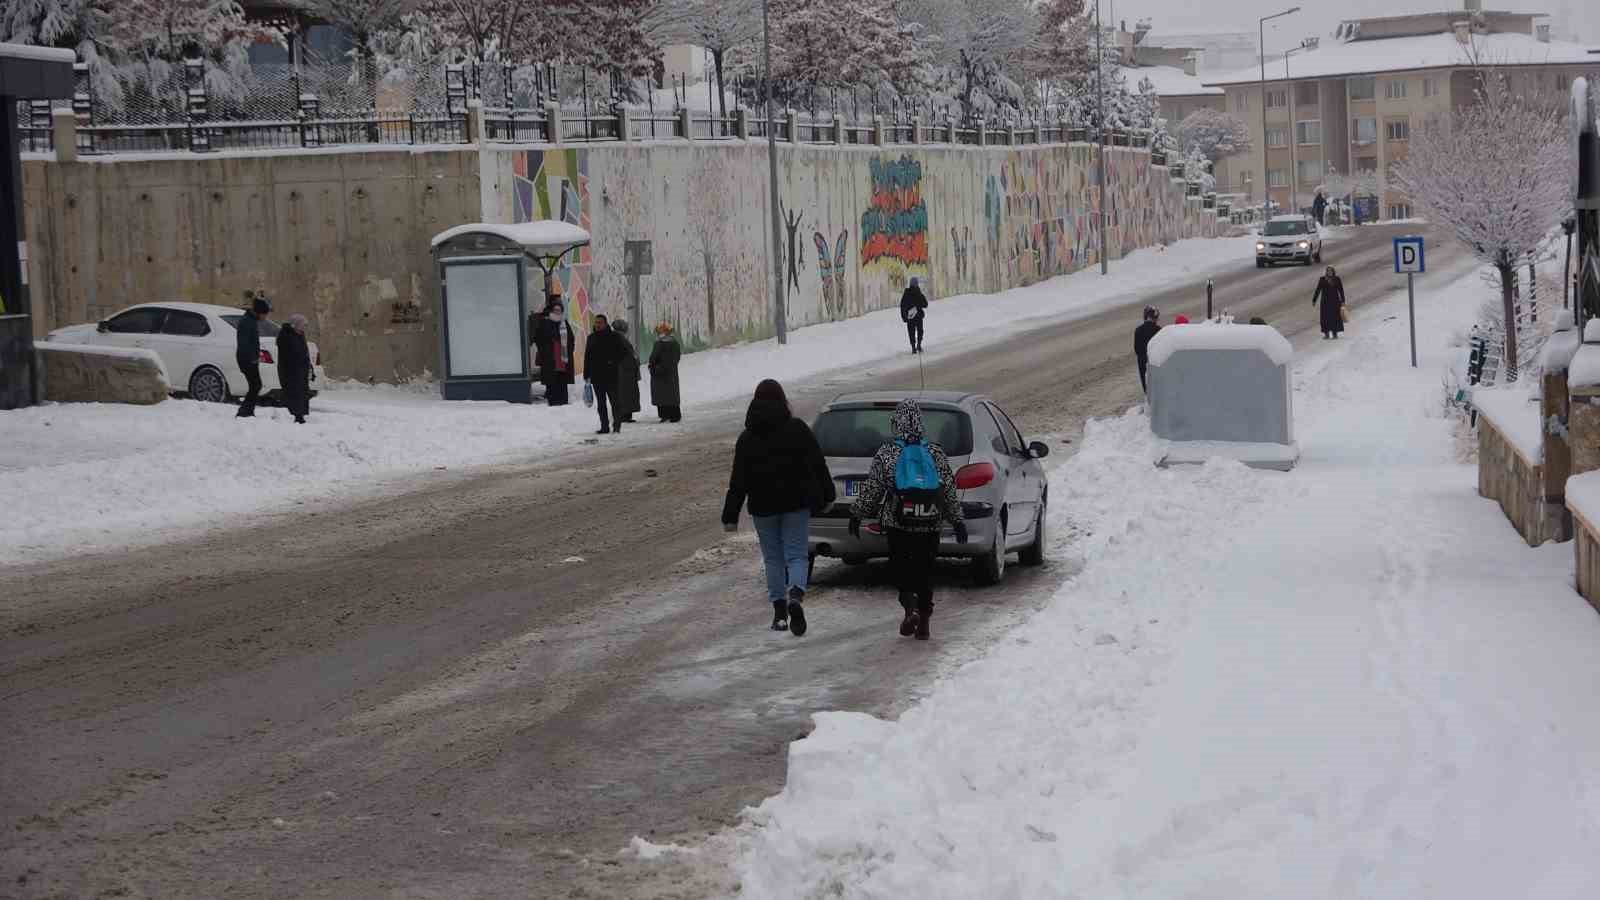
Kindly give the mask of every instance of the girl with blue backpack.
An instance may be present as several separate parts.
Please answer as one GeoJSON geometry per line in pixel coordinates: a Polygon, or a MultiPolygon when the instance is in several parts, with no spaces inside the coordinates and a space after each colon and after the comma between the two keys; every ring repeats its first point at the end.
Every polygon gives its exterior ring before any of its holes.
{"type": "Polygon", "coordinates": [[[892,566],[904,614],[899,634],[928,640],[933,606],[932,571],[944,522],[952,524],[958,543],[966,544],[967,532],[952,470],[942,446],[927,441],[919,407],[912,398],[899,402],[890,421],[894,440],[881,446],[876,452],[867,478],[863,483],[851,511],[849,532],[858,538],[861,519],[877,519],[888,541],[892,566]]]}

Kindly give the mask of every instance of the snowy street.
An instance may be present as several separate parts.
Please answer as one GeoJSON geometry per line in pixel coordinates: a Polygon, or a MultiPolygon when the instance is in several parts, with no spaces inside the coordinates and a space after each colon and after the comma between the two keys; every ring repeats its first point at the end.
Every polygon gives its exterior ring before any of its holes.
{"type": "MultiPolygon", "coordinates": [[[[939,303],[930,311],[926,384],[990,392],[1028,434],[1057,446],[1053,564],[1012,571],[1002,589],[972,589],[966,572],[941,565],[939,629],[929,645],[899,641],[884,568],[819,564],[807,638],[766,633],[752,535],[724,536],[715,520],[748,384],[714,389],[717,366],[753,381],[761,346],[711,353],[686,380],[685,427],[634,429],[613,446],[586,447],[577,415],[556,442],[476,456],[430,431],[435,459],[382,470],[383,489],[351,494],[313,471],[287,502],[221,509],[232,528],[183,526],[127,546],[136,513],[99,538],[89,525],[33,536],[34,549],[0,571],[7,797],[4,872],[27,877],[25,894],[498,896],[524,892],[704,896],[743,876],[749,896],[805,896],[837,883],[853,894],[1159,896],[1270,886],[1250,873],[1276,869],[1357,895],[1416,896],[1429,888],[1382,894],[1396,864],[1422,878],[1436,871],[1392,850],[1448,820],[1459,852],[1490,796],[1440,789],[1467,782],[1506,792],[1496,809],[1530,810],[1567,739],[1460,732],[1477,716],[1502,722],[1565,702],[1540,673],[1567,666],[1573,691],[1592,693],[1571,656],[1593,640],[1592,613],[1563,585],[1518,569],[1531,599],[1509,618],[1497,572],[1529,555],[1551,568],[1555,557],[1504,541],[1480,545],[1497,510],[1475,497],[1437,416],[1441,335],[1416,375],[1403,368],[1404,321],[1395,314],[1389,238],[1416,227],[1364,227],[1328,248],[1356,305],[1352,339],[1323,352],[1309,298],[1318,269],[1258,270],[1237,240],[1157,275],[1114,268],[1108,289],[1090,272],[1001,296],[939,303]],[[1143,304],[1199,317],[1205,272],[1215,273],[1219,307],[1269,319],[1303,351],[1295,383],[1304,468],[1280,477],[1220,466],[1158,473],[1142,456],[1130,337],[1143,304]],[[618,853],[633,840],[697,845],[785,786],[756,818],[695,854],[618,853]],[[1489,690],[1512,663],[1543,700],[1489,690]],[[934,706],[914,706],[942,674],[982,659],[936,689],[934,706]],[[77,534],[98,552],[54,552],[77,534]],[[903,828],[913,837],[885,852],[884,835],[903,828]],[[1417,644],[1434,629],[1460,641],[1417,644]],[[1430,669],[1434,649],[1458,662],[1430,669]]],[[[777,362],[802,415],[842,390],[919,386],[893,316],[804,331],[777,362]]],[[[1442,328],[1449,273],[1465,263],[1441,241],[1422,303],[1424,328],[1442,328]]],[[[353,393],[328,398],[329,421],[409,399],[353,393]]],[[[1553,814],[1545,832],[1525,827],[1515,848],[1563,861],[1553,814]]],[[[267,492],[278,452],[258,458],[242,486],[267,492]]],[[[331,425],[313,455],[364,430],[331,425]]],[[[395,414],[374,430],[396,436],[422,418],[395,414]]],[[[138,456],[128,456],[129,507],[137,507],[138,456]]],[[[485,443],[499,432],[481,421],[462,433],[485,443]]]]}

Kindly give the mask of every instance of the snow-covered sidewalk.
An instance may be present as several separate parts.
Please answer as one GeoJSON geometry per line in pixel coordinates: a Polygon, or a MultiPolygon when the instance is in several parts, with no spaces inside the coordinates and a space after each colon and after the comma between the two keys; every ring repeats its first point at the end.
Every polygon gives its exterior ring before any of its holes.
{"type": "Polygon", "coordinates": [[[1600,715],[1600,617],[1571,589],[1571,545],[1527,549],[1493,503],[1476,497],[1474,467],[1461,461],[1442,407],[1439,373],[1456,353],[1443,339],[1471,318],[1477,274],[1420,295],[1422,368],[1408,367],[1403,291],[1358,316],[1347,339],[1297,360],[1295,401],[1302,465],[1281,475],[1218,460],[1201,467],[1158,471],[1143,415],[1090,424],[1081,451],[1053,472],[1055,555],[1083,565],[1047,606],[980,660],[953,674],[893,723],[846,711],[820,714],[813,734],[791,745],[787,784],[732,834],[743,897],[1402,898],[1582,898],[1600,886],[1600,715]]]}
{"type": "MultiPolygon", "coordinates": [[[[171,539],[198,528],[222,526],[298,504],[338,502],[376,491],[404,490],[444,469],[535,461],[576,449],[594,433],[595,417],[580,405],[557,407],[441,402],[433,385],[372,387],[336,384],[313,400],[310,425],[294,427],[281,409],[263,409],[255,420],[236,420],[230,407],[173,400],[155,406],[51,405],[0,414],[0,491],[9,512],[0,522],[0,566],[171,539]]],[[[1251,237],[1187,241],[1134,253],[1112,264],[1109,278],[1088,270],[996,295],[967,295],[939,300],[930,311],[929,356],[961,351],[1014,334],[1039,318],[1083,316],[1135,300],[1143,293],[1244,263],[1252,257],[1251,237]]],[[[623,443],[683,439],[711,406],[747,398],[761,378],[804,379],[902,355],[904,332],[895,309],[797,330],[784,349],[764,340],[685,356],[681,374],[689,424],[624,430],[623,443]]]]}

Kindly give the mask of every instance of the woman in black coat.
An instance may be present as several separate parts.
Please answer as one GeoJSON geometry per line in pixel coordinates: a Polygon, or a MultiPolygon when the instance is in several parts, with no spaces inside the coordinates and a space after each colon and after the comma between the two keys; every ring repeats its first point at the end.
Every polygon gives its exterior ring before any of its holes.
{"type": "Polygon", "coordinates": [[[567,388],[575,381],[574,368],[575,334],[566,320],[564,304],[557,297],[550,300],[540,316],[530,324],[530,340],[535,346],[537,365],[540,371],[540,380],[546,389],[546,402],[552,406],[566,405],[569,401],[567,388]]]}
{"type": "Polygon", "coordinates": [[[276,339],[278,374],[284,404],[293,416],[296,423],[304,424],[309,411],[309,383],[312,370],[312,363],[305,334],[307,319],[301,313],[289,316],[287,324],[280,329],[276,339]]]}
{"type": "Polygon", "coordinates": [[[651,397],[662,422],[681,422],[681,396],[678,370],[681,358],[681,349],[670,324],[663,322],[655,328],[657,337],[648,362],[651,397]]]}
{"type": "Polygon", "coordinates": [[[1320,324],[1324,339],[1335,339],[1343,330],[1344,323],[1343,314],[1344,305],[1346,301],[1341,279],[1337,275],[1332,265],[1326,267],[1325,275],[1320,278],[1313,295],[1312,303],[1315,307],[1321,299],[1320,324]]]}
{"type": "Polygon", "coordinates": [[[722,516],[725,530],[735,531],[741,507],[747,504],[761,547],[769,598],[774,610],[772,630],[790,630],[796,637],[804,634],[807,626],[802,606],[809,577],[809,519],[833,504],[837,494],[819,443],[806,423],[792,415],[782,386],[769,378],[758,385],[748,410],[744,430],[738,439],[722,516]]]}

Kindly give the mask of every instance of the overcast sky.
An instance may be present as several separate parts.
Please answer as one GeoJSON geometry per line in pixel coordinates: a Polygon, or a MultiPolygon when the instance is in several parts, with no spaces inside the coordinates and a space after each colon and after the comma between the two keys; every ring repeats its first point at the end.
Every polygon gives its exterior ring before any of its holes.
{"type": "MultiPolygon", "coordinates": [[[[1461,0],[1428,3],[1414,0],[1337,0],[1331,3],[1314,0],[1154,0],[1100,0],[1102,14],[1108,23],[1125,19],[1130,29],[1141,17],[1149,17],[1157,29],[1256,32],[1259,18],[1298,4],[1303,11],[1267,24],[1266,44],[1269,51],[1296,44],[1305,36],[1328,36],[1340,20],[1464,8],[1461,0]]],[[[1595,0],[1530,0],[1526,2],[1486,0],[1484,8],[1548,13],[1557,32],[1570,27],[1583,43],[1600,46],[1600,3],[1595,0]]]]}

